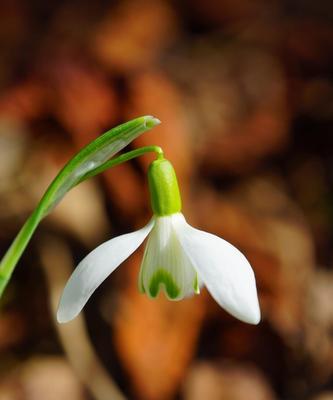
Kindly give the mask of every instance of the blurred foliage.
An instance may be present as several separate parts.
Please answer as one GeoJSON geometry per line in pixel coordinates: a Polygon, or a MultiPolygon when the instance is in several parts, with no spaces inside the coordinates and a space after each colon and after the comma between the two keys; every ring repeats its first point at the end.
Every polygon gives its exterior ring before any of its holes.
{"type": "Polygon", "coordinates": [[[3,302],[0,317],[0,400],[89,399],[91,395],[84,389],[83,381],[96,398],[111,399],[105,371],[112,376],[128,398],[151,400],[183,399],[264,400],[284,399],[333,400],[333,185],[333,85],[332,76],[333,42],[333,3],[329,0],[232,0],[44,1],[4,0],[0,1],[0,250],[2,255],[57,171],[78,149],[115,124],[139,115],[152,114],[163,120],[161,126],[135,140],[131,148],[153,144],[160,145],[174,165],[180,180],[185,211],[190,223],[230,240],[248,256],[256,273],[264,321],[257,327],[248,326],[228,316],[204,291],[201,296],[181,302],[167,302],[162,296],[154,302],[138,293],[136,283],[141,254],[136,254],[98,289],[85,310],[92,349],[88,343],[82,322],[71,328],[58,327],[53,321],[57,297],[70,269],[95,246],[108,238],[141,226],[150,216],[145,174],[150,156],[115,168],[73,190],[41,226],[21,262],[3,302]],[[93,347],[104,365],[88,364],[93,347]],[[99,389],[90,384],[97,379],[99,389]]]}

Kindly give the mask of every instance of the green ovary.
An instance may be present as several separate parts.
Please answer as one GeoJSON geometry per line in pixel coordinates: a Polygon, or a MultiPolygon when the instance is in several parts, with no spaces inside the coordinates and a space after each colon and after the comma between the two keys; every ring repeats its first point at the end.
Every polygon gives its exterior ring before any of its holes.
{"type": "Polygon", "coordinates": [[[158,294],[160,290],[161,285],[163,285],[167,296],[171,299],[175,299],[179,296],[181,291],[175,282],[171,274],[167,270],[163,269],[157,269],[150,281],[149,284],[148,290],[151,297],[155,298],[158,294]]]}
{"type": "Polygon", "coordinates": [[[148,180],[151,199],[152,210],[155,215],[161,217],[171,215],[181,211],[181,199],[176,175],[175,171],[171,163],[165,159],[158,159],[151,163],[148,170],[148,180]]]}

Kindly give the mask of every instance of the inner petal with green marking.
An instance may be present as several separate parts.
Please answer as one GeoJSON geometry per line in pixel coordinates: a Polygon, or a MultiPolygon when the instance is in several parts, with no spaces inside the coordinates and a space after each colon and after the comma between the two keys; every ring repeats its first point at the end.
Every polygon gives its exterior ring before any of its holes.
{"type": "Polygon", "coordinates": [[[200,292],[200,284],[198,276],[196,272],[182,248],[177,237],[177,232],[173,224],[173,215],[163,217],[156,217],[154,229],[151,232],[147,243],[139,277],[139,288],[142,293],[146,293],[150,298],[156,298],[162,289],[169,300],[180,300],[183,298],[200,292]]]}

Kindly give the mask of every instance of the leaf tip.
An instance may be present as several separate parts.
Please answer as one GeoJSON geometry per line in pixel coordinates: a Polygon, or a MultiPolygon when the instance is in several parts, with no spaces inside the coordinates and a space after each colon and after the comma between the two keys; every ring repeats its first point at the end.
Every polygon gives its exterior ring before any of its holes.
{"type": "Polygon", "coordinates": [[[146,128],[150,129],[160,124],[162,122],[159,119],[153,116],[145,116],[144,119],[144,123],[146,128]]]}

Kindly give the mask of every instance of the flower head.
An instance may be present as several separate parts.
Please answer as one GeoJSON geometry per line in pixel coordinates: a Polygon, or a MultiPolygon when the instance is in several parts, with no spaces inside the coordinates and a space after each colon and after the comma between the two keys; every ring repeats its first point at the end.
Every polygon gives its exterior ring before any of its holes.
{"type": "Polygon", "coordinates": [[[212,234],[194,228],[187,223],[181,211],[181,202],[176,175],[170,162],[164,159],[158,159],[150,165],[148,177],[154,215],[146,226],[137,231],[114,238],[102,244],[85,257],[74,271],[67,283],[61,298],[57,316],[58,322],[66,322],[74,318],[82,309],[96,288],[126,259],[148,238],[139,276],[139,289],[154,299],[162,288],[169,300],[180,300],[191,295],[200,293],[200,289],[204,284],[218,304],[235,317],[247,323],[256,324],[261,320],[254,274],[249,263],[243,254],[228,242],[212,234]]]}

